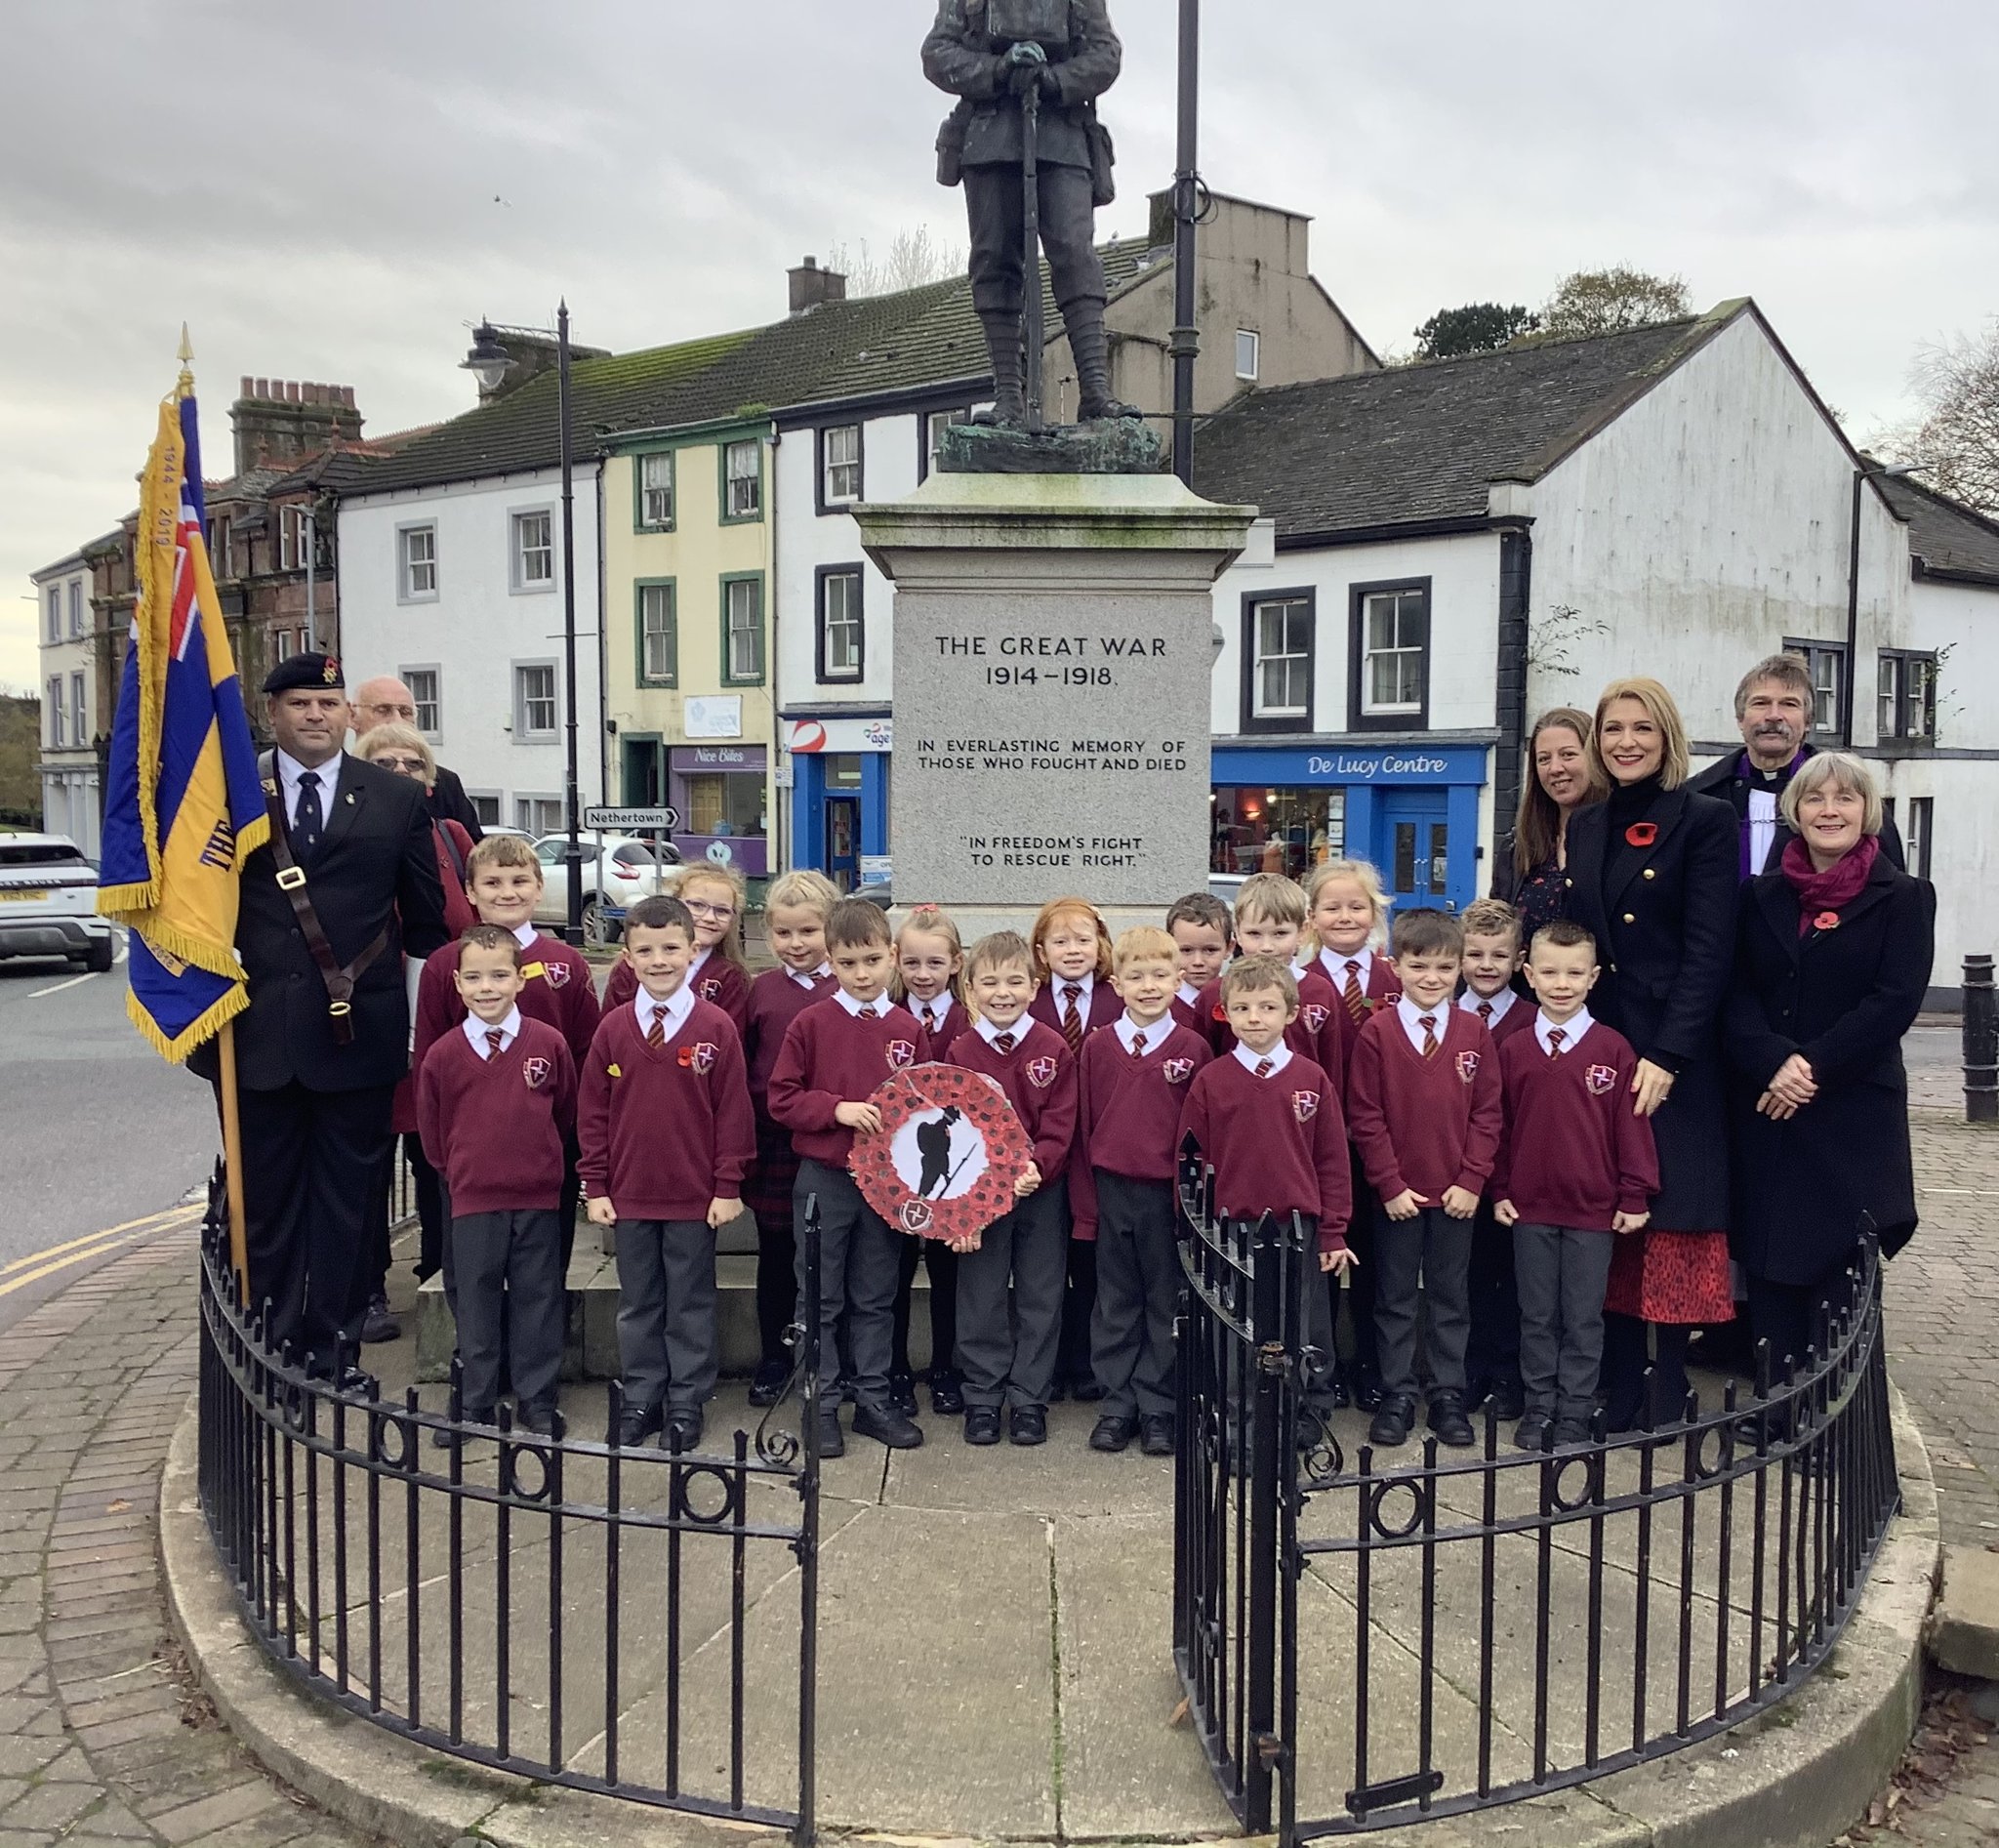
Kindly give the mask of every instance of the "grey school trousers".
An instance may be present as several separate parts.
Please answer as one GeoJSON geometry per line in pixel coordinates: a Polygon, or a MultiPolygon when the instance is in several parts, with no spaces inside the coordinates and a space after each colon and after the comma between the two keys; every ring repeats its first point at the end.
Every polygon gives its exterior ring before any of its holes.
{"type": "Polygon", "coordinates": [[[717,1372],[718,1348],[714,1229],[702,1220],[621,1220],[616,1225],[616,1254],[620,1291],[617,1329],[624,1398],[628,1409],[648,1410],[663,1403],[674,1411],[699,1409],[713,1393],[717,1372]]]}
{"type": "MultiPolygon", "coordinates": [[[[821,1377],[829,1388],[839,1367],[838,1327],[843,1314],[848,1328],[855,1403],[876,1411],[886,1409],[894,1341],[894,1312],[900,1278],[901,1239],[867,1204],[850,1174],[809,1158],[801,1161],[794,1191],[796,1281],[801,1313],[807,1298],[807,1205],[816,1196],[820,1215],[821,1377]]],[[[837,1409],[830,1390],[821,1404],[829,1410],[837,1409]]]]}
{"type": "Polygon", "coordinates": [[[1177,1205],[1172,1181],[1138,1179],[1096,1169],[1095,1177],[1098,1204],[1096,1298],[1091,1321],[1091,1372],[1105,1393],[1101,1414],[1121,1417],[1173,1416],[1175,1408],[1175,1325],[1181,1273],[1176,1241],[1177,1205]]]}
{"type": "Polygon", "coordinates": [[[1013,1210],[984,1229],[979,1250],[960,1254],[958,1272],[958,1351],[966,1406],[1014,1409],[1047,1406],[1060,1339],[1070,1228],[1065,1185],[1058,1179],[1017,1203],[1013,1210]]]}
{"type": "Polygon", "coordinates": [[[1604,1348],[1604,1306],[1615,1237],[1609,1232],[1519,1223],[1513,1230],[1516,1285],[1521,1308],[1521,1370],[1526,1409],[1566,1421],[1586,1423],[1593,1414],[1604,1348]]]}
{"type": "Polygon", "coordinates": [[[566,1305],[558,1211],[539,1209],[506,1211],[458,1216],[451,1220],[448,1247],[453,1262],[463,1404],[467,1411],[489,1412],[499,1399],[503,1358],[510,1371],[517,1406],[549,1411],[555,1406],[566,1321],[566,1305]]]}
{"type": "Polygon", "coordinates": [[[1375,1209],[1373,1251],[1375,1277],[1374,1318],[1384,1394],[1416,1398],[1415,1336],[1419,1297],[1428,1305],[1426,1352],[1434,1393],[1464,1395],[1465,1356],[1469,1333],[1469,1270],[1475,1220],[1450,1218],[1440,1206],[1422,1207],[1414,1219],[1394,1221],[1378,1204],[1375,1209]]]}

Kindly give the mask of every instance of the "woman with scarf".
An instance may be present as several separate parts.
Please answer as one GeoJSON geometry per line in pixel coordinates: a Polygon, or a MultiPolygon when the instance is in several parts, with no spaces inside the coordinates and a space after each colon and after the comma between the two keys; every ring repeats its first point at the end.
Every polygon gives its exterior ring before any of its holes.
{"type": "Polygon", "coordinates": [[[1792,834],[1776,868],[1754,879],[1745,889],[1724,1039],[1731,1068],[1737,1252],[1747,1276],[1752,1333],[1768,1343],[1775,1377],[1817,1341],[1820,1305],[1844,1306],[1847,1268],[1869,1232],[1892,1256],[1917,1226],[1901,1041],[1923,1003],[1933,962],[1935,894],[1928,883],[1898,871],[1882,848],[1883,803],[1871,771],[1854,756],[1831,752],[1807,759],[1783,792],[1779,814],[1792,834]]]}

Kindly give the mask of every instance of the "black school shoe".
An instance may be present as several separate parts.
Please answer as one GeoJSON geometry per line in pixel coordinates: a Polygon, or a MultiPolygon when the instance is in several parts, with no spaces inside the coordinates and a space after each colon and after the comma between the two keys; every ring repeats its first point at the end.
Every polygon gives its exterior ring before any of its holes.
{"type": "Polygon", "coordinates": [[[872,1438],[892,1450],[909,1450],[921,1447],[923,1434],[919,1425],[891,1403],[877,1406],[860,1405],[856,1407],[853,1421],[854,1435],[872,1438]]]}
{"type": "Polygon", "coordinates": [[[531,1435],[558,1441],[566,1435],[566,1421],[558,1409],[551,1405],[523,1406],[517,1408],[515,1426],[517,1431],[531,1435]]]}
{"type": "Polygon", "coordinates": [[[1589,1446],[1595,1441],[1589,1424],[1579,1419],[1558,1419],[1553,1428],[1554,1445],[1557,1450],[1572,1450],[1589,1446]]]}
{"type": "MultiPolygon", "coordinates": [[[[491,1427],[497,1425],[497,1411],[493,1408],[467,1408],[461,1413],[459,1425],[477,1425],[491,1427]]],[[[441,1425],[432,1429],[431,1442],[434,1448],[450,1450],[458,1434],[451,1425],[441,1425]]],[[[498,1433],[465,1431],[463,1440],[467,1445],[484,1440],[488,1436],[498,1433]]]]}
{"type": "Polygon", "coordinates": [[[1071,1395],[1078,1403],[1092,1403],[1102,1401],[1107,1395],[1106,1388],[1091,1376],[1087,1375],[1073,1381],[1071,1387],[1071,1395]]]}
{"type": "Polygon", "coordinates": [[[648,1407],[624,1407],[616,1425],[607,1433],[606,1443],[616,1447],[634,1448],[643,1444],[647,1437],[657,1434],[663,1429],[665,1414],[663,1403],[648,1407]]]}
{"type": "Polygon", "coordinates": [[[950,1369],[932,1369],[929,1377],[929,1390],[932,1413],[941,1417],[958,1417],[963,1415],[965,1408],[960,1375],[950,1369]]]}
{"type": "Polygon", "coordinates": [[[699,1448],[705,1429],[705,1416],[701,1407],[676,1407],[667,1415],[663,1435],[663,1447],[672,1452],[690,1452],[699,1448]]]}
{"type": "Polygon", "coordinates": [[[907,1418],[914,1418],[919,1414],[915,1379],[910,1373],[896,1372],[889,1376],[889,1403],[907,1418]]]}
{"type": "Polygon", "coordinates": [[[1438,1393],[1431,1401],[1427,1420],[1428,1428],[1435,1433],[1442,1444],[1451,1448],[1470,1448],[1477,1442],[1474,1429],[1459,1394],[1446,1391],[1438,1393]]]}
{"type": "Polygon", "coordinates": [[[1115,1454],[1123,1452],[1139,1433],[1139,1422],[1136,1417],[1108,1413],[1097,1419],[1088,1439],[1089,1448],[1100,1453],[1115,1454]]]}
{"type": "Polygon", "coordinates": [[[818,1446],[821,1458],[836,1458],[845,1456],[844,1434],[836,1404],[820,1411],[818,1424],[819,1439],[818,1446]]]}
{"type": "Polygon", "coordinates": [[[1554,1426],[1552,1418],[1543,1412],[1526,1412],[1518,1421],[1512,1439],[1513,1446],[1523,1451],[1539,1453],[1544,1450],[1554,1426]]]}
{"type": "Polygon", "coordinates": [[[1398,1447],[1407,1443],[1415,1415],[1415,1406],[1412,1398],[1403,1395],[1394,1395],[1382,1399],[1369,1426],[1368,1440],[1371,1445],[1387,1448],[1398,1447]]]}
{"type": "Polygon", "coordinates": [[[385,1295],[377,1295],[370,1301],[361,1326],[359,1340],[365,1344],[380,1344],[399,1339],[402,1332],[401,1322],[391,1310],[385,1295]]]}
{"type": "Polygon", "coordinates": [[[778,1403],[791,1376],[791,1368],[788,1362],[761,1362],[755,1372],[748,1395],[749,1404],[754,1407],[765,1408],[778,1403]]]}
{"type": "Polygon", "coordinates": [[[991,1406],[975,1405],[967,1408],[964,1414],[963,1433],[965,1444],[976,1447],[988,1447],[999,1444],[1001,1434],[1001,1422],[999,1409],[991,1406]]]}
{"type": "Polygon", "coordinates": [[[1009,1417],[1009,1441],[1015,1446],[1030,1447],[1043,1445],[1046,1440],[1046,1413],[1043,1407],[1035,1405],[1012,1408],[1009,1417]]]}
{"type": "Polygon", "coordinates": [[[1141,1421],[1140,1449],[1143,1455],[1150,1457],[1171,1457],[1176,1449],[1174,1421],[1170,1415],[1158,1414],[1145,1417],[1141,1421]]]}
{"type": "Polygon", "coordinates": [[[1488,1398],[1496,1418],[1502,1422],[1517,1420],[1526,1411],[1523,1385],[1516,1379],[1500,1379],[1493,1384],[1488,1398]]]}

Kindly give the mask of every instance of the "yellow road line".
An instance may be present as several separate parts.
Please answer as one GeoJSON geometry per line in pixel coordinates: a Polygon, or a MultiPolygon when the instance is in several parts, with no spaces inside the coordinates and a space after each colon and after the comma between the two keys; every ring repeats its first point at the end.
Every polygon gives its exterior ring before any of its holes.
{"type": "Polygon", "coordinates": [[[167,1224],[201,1215],[202,1209],[196,1205],[166,1210],[94,1232],[18,1258],[0,1266],[0,1278],[9,1275],[26,1266],[38,1264],[62,1253],[115,1235],[167,1224]]]}
{"type": "Polygon", "coordinates": [[[63,1269],[111,1253],[135,1243],[145,1235],[136,1232],[124,1233],[85,1250],[75,1251],[0,1284],[0,1298],[63,1269]]]}

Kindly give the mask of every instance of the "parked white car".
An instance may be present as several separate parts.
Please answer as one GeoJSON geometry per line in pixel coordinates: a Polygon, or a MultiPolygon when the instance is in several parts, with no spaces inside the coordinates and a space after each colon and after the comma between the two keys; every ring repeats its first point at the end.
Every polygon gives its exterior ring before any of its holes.
{"type": "MultiPolygon", "coordinates": [[[[604,947],[618,940],[625,911],[639,898],[660,894],[668,869],[680,863],[680,853],[668,842],[654,843],[626,836],[583,834],[579,842],[582,856],[584,939],[587,946],[604,947]]],[[[543,870],[544,889],[535,920],[545,925],[563,925],[569,916],[565,834],[545,836],[534,842],[534,850],[543,870]]]]}
{"type": "Polygon", "coordinates": [[[0,835],[0,958],[22,956],[67,958],[93,971],[109,970],[116,955],[116,935],[110,923],[95,914],[99,876],[74,841],[59,834],[21,833],[0,835]]]}

